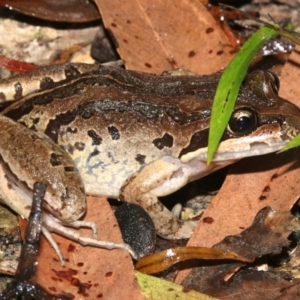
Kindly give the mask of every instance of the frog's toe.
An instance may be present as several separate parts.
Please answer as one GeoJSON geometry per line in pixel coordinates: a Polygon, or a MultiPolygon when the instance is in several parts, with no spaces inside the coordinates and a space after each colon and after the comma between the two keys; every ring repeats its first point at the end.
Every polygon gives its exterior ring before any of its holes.
{"type": "Polygon", "coordinates": [[[198,222],[199,221],[187,221],[177,220],[178,224],[178,228],[177,231],[169,234],[160,235],[164,238],[167,239],[189,239],[191,236],[198,222]]]}

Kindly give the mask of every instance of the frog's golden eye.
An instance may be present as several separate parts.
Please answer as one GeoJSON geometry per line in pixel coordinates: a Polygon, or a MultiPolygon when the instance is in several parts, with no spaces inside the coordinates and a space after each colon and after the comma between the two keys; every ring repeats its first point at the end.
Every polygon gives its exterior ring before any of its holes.
{"type": "Polygon", "coordinates": [[[250,133],[256,129],[257,127],[257,117],[256,113],[252,110],[248,108],[242,108],[240,109],[236,109],[233,113],[228,124],[227,128],[230,133],[236,136],[244,136],[250,133]]]}

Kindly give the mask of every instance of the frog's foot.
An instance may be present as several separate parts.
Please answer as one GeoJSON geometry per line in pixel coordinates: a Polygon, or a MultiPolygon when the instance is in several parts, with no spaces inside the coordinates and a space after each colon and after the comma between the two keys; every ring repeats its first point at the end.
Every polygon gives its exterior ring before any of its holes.
{"type": "Polygon", "coordinates": [[[179,219],[181,215],[183,208],[181,203],[177,203],[176,206],[175,204],[171,211],[174,216],[179,219]]]}
{"type": "Polygon", "coordinates": [[[176,219],[178,228],[176,232],[162,235],[158,232],[158,235],[165,239],[173,239],[171,240],[178,239],[186,239],[190,238],[195,228],[198,223],[197,221],[187,221],[177,220],[176,219]]]}
{"type": "Polygon", "coordinates": [[[123,185],[121,190],[120,199],[129,202],[137,204],[144,208],[152,218],[158,235],[168,239],[184,239],[190,237],[197,223],[196,221],[181,221],[175,216],[159,201],[157,197],[167,195],[177,190],[186,184],[192,176],[194,170],[188,165],[182,164],[178,159],[174,159],[170,157],[164,157],[147,165],[128,179],[123,185]]]}
{"type": "MultiPolygon", "coordinates": [[[[92,238],[86,235],[78,233],[78,232],[66,227],[51,215],[45,212],[43,214],[43,227],[42,229],[43,233],[49,242],[52,247],[54,248],[58,255],[62,264],[65,262],[61,251],[58,246],[56,242],[51,235],[50,232],[54,232],[76,242],[77,242],[84,246],[88,245],[101,248],[110,249],[108,250],[115,249],[121,249],[125,250],[130,253],[133,258],[137,260],[138,256],[134,251],[128,244],[122,243],[117,243],[108,241],[104,241],[96,239],[97,238],[92,238]]],[[[76,224],[77,227],[79,225],[80,221],[76,224]]],[[[85,221],[83,223],[85,228],[86,226],[85,221]]],[[[70,224],[67,225],[70,226],[70,224]]]]}

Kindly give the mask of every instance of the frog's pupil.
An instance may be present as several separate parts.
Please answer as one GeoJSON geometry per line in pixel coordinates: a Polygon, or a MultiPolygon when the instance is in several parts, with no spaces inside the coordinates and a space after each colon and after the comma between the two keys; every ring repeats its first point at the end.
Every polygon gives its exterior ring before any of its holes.
{"type": "Polygon", "coordinates": [[[242,117],[241,117],[238,119],[236,124],[238,129],[242,131],[246,129],[251,125],[251,121],[249,117],[245,116],[244,116],[242,117]]]}

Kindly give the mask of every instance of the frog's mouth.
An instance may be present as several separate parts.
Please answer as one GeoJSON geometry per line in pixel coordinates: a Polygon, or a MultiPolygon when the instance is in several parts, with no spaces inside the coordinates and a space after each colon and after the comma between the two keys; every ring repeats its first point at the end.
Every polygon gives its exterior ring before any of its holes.
{"type": "Polygon", "coordinates": [[[163,196],[168,194],[173,191],[177,190],[188,182],[198,179],[239,160],[246,157],[260,155],[278,151],[282,149],[291,139],[292,137],[287,135],[280,124],[269,124],[260,127],[259,129],[247,136],[244,136],[226,139],[221,142],[217,150],[211,163],[208,166],[206,162],[207,156],[207,147],[200,148],[192,152],[186,153],[177,160],[171,157],[163,157],[162,159],[177,166],[177,169],[170,178],[162,184],[151,191],[153,193],[157,196],[163,196]]]}
{"type": "MultiPolygon", "coordinates": [[[[213,162],[221,162],[227,165],[226,160],[228,164],[245,157],[261,155],[279,151],[296,135],[296,131],[288,135],[286,130],[283,130],[279,124],[269,124],[261,127],[250,135],[234,138],[227,139],[221,142],[213,158],[213,162]]],[[[207,157],[207,147],[203,147],[192,152],[186,154],[181,157],[181,163],[188,163],[192,160],[206,161],[207,157]]]]}

